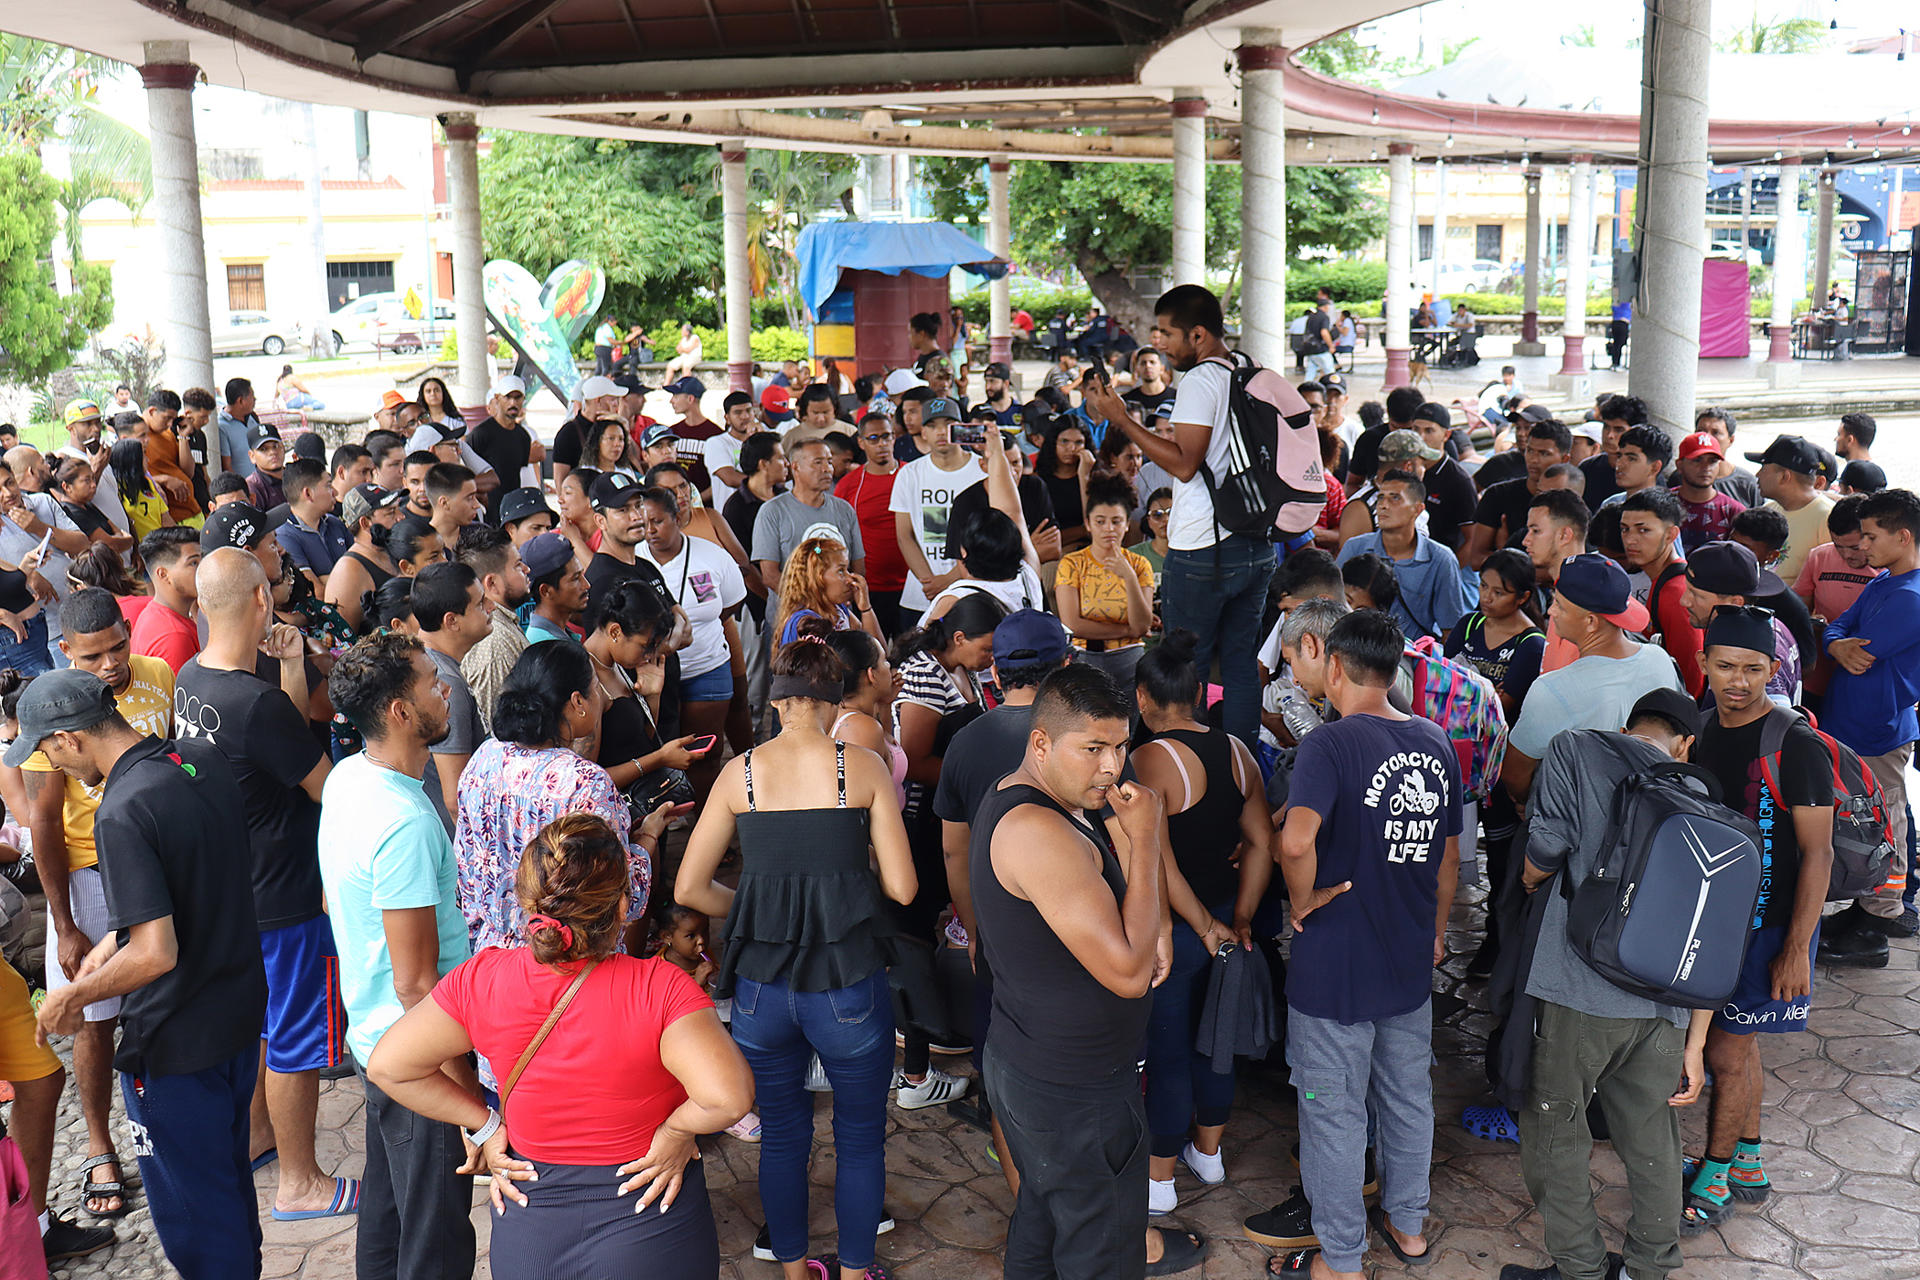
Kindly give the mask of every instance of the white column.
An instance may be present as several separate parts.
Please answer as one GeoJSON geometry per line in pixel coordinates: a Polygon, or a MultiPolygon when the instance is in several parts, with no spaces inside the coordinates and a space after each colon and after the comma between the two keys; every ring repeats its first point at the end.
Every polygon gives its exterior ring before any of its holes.
{"type": "Polygon", "coordinates": [[[1708,83],[1711,52],[1710,0],[1658,0],[1658,40],[1654,38],[1656,0],[1649,0],[1647,11],[1647,113],[1642,115],[1643,152],[1648,158],[1643,185],[1636,198],[1640,281],[1633,316],[1629,392],[1645,401],[1651,421],[1676,438],[1692,429],[1700,344],[1702,274],[1706,245],[1704,211],[1707,187],[1708,83]]]}
{"type": "MultiPolygon", "coordinates": [[[[1010,162],[1004,159],[989,160],[989,249],[999,258],[1010,259],[1010,162]]],[[[1011,364],[1011,327],[1010,280],[1004,275],[990,282],[989,361],[1011,364]]]]}
{"type": "Polygon", "coordinates": [[[746,150],[744,141],[731,140],[720,143],[725,281],[725,309],[729,382],[733,390],[751,392],[751,271],[749,262],[746,150]]]}
{"type": "Polygon", "coordinates": [[[1524,173],[1526,200],[1525,255],[1523,271],[1523,308],[1521,337],[1513,349],[1516,356],[1545,356],[1545,344],[1540,341],[1538,327],[1538,308],[1542,251],[1542,215],[1541,198],[1542,176],[1538,169],[1527,169],[1524,173]]]}
{"type": "Polygon", "coordinates": [[[485,404],[492,379],[484,295],[477,147],[478,129],[473,113],[457,112],[443,116],[443,127],[447,138],[448,195],[453,217],[453,286],[457,351],[456,398],[465,407],[485,404]]]}
{"type": "Polygon", "coordinates": [[[1563,365],[1553,384],[1554,388],[1584,398],[1590,381],[1585,366],[1584,347],[1589,263],[1593,238],[1590,175],[1592,159],[1591,154],[1574,155],[1570,171],[1570,192],[1568,227],[1564,251],[1565,268],[1563,279],[1565,306],[1562,329],[1563,347],[1563,365]]]}
{"type": "Polygon", "coordinates": [[[1816,172],[1816,230],[1812,271],[1811,297],[1816,308],[1824,306],[1830,282],[1836,196],[1834,169],[1822,168],[1816,172]]]}
{"type": "Polygon", "coordinates": [[[1434,168],[1436,182],[1433,221],[1432,251],[1428,281],[1428,288],[1437,299],[1442,292],[1441,267],[1444,259],[1447,230],[1447,179],[1445,158],[1435,159],[1434,168]]]}
{"type": "Polygon", "coordinates": [[[200,71],[191,61],[187,42],[155,41],[144,44],[145,63],[139,68],[147,94],[154,199],[149,207],[156,226],[164,312],[160,327],[166,353],[164,375],[167,386],[177,391],[194,387],[215,388],[212,361],[206,259],[202,229],[199,175],[191,96],[200,71]]]}
{"type": "Polygon", "coordinates": [[[1171,269],[1168,284],[1204,283],[1206,212],[1206,101],[1201,89],[1179,89],[1172,105],[1173,182],[1173,240],[1171,269]]]}
{"type": "Polygon", "coordinates": [[[1798,208],[1801,183],[1801,164],[1791,158],[1779,166],[1776,188],[1776,208],[1769,351],[1767,374],[1771,386],[1782,387],[1798,385],[1800,370],[1791,353],[1791,335],[1795,306],[1804,293],[1805,263],[1805,225],[1798,208]]]}
{"type": "Polygon", "coordinates": [[[1414,168],[1411,144],[1396,142],[1388,145],[1388,210],[1386,236],[1387,284],[1384,302],[1385,391],[1407,384],[1409,376],[1410,338],[1410,313],[1412,305],[1411,230],[1412,186],[1414,168]]]}
{"type": "Polygon", "coordinates": [[[305,191],[307,207],[306,233],[310,258],[310,272],[302,302],[309,341],[309,355],[313,358],[325,358],[334,355],[326,265],[324,210],[324,168],[319,147],[316,113],[313,104],[303,102],[301,109],[306,155],[305,191]]]}
{"type": "Polygon", "coordinates": [[[1242,232],[1241,349],[1266,366],[1279,369],[1289,362],[1285,292],[1286,249],[1285,218],[1285,138],[1283,70],[1286,53],[1278,29],[1243,28],[1238,54],[1242,77],[1242,232]]]}

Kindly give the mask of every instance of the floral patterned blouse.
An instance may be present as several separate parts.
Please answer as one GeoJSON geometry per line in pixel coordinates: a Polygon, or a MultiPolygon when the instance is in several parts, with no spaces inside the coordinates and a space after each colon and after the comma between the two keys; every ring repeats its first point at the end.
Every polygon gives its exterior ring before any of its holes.
{"type": "Polygon", "coordinates": [[[467,921],[473,948],[522,945],[525,918],[515,895],[515,877],[527,844],[550,822],[569,813],[584,812],[603,818],[618,832],[628,849],[630,877],[629,922],[643,917],[650,890],[651,864],[645,849],[627,836],[631,820],[626,803],[603,768],[565,748],[534,748],[488,739],[477,749],[461,774],[458,790],[459,811],[454,841],[458,866],[457,898],[467,921]]]}

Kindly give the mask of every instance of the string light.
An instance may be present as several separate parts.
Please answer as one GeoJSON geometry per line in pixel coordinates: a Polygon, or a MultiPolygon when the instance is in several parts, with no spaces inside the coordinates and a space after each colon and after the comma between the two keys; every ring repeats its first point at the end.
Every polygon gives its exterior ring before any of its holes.
{"type": "Polygon", "coordinates": [[[1311,151],[1314,147],[1314,140],[1312,134],[1307,134],[1305,141],[1305,149],[1311,151]]]}
{"type": "Polygon", "coordinates": [[[1451,149],[1454,145],[1454,138],[1452,132],[1450,131],[1446,136],[1444,146],[1451,149]]]}
{"type": "Polygon", "coordinates": [[[1379,124],[1379,112],[1376,104],[1372,109],[1371,114],[1371,122],[1375,124],[1379,124]]]}

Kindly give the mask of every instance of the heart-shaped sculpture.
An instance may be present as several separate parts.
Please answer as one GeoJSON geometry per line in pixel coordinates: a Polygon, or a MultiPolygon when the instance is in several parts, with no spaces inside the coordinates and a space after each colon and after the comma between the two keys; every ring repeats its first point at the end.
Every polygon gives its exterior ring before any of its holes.
{"type": "Polygon", "coordinates": [[[554,268],[542,286],[540,296],[562,331],[570,347],[574,345],[599,313],[606,287],[606,275],[601,269],[579,260],[569,260],[554,268]]]}
{"type": "Polygon", "coordinates": [[[598,307],[604,288],[604,274],[597,268],[573,261],[556,268],[544,288],[522,265],[506,260],[493,260],[484,266],[483,283],[486,306],[514,350],[537,366],[541,374],[566,400],[572,397],[582,377],[572,355],[572,343],[598,307]]]}

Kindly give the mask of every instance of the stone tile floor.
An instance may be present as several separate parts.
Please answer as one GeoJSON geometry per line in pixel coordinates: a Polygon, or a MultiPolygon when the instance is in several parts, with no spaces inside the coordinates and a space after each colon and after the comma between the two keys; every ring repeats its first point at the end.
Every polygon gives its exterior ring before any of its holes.
{"type": "MultiPolygon", "coordinates": [[[[1891,966],[1881,971],[1821,971],[1809,1034],[1765,1037],[1769,1117],[1763,1134],[1776,1193],[1770,1202],[1684,1244],[1686,1280],[1907,1280],[1920,1274],[1920,1035],[1920,944],[1896,941],[1891,966]]],[[[1461,1108],[1481,1100],[1480,1049],[1489,1026],[1482,987],[1460,979],[1479,911],[1463,903],[1452,956],[1436,977],[1436,990],[1454,997],[1435,1032],[1437,1129],[1432,1207],[1438,1223],[1436,1262],[1419,1273],[1437,1280],[1492,1279],[1506,1261],[1543,1265],[1538,1218],[1522,1185],[1516,1147],[1475,1140],[1456,1124],[1461,1108]]],[[[939,1108],[893,1113],[888,1144],[888,1201],[900,1225],[880,1241],[879,1258],[902,1280],[966,1280],[996,1276],[1010,1197],[982,1134],[939,1108]]],[[[1276,1072],[1245,1071],[1239,1108],[1227,1136],[1228,1183],[1206,1189],[1181,1170],[1177,1221],[1212,1238],[1212,1251],[1196,1277],[1242,1279],[1260,1274],[1267,1251],[1240,1235],[1242,1218],[1285,1197],[1298,1177],[1287,1152],[1295,1136],[1291,1100],[1276,1072]]],[[[776,1280],[777,1270],[749,1254],[760,1220],[754,1147],[721,1136],[703,1142],[727,1280],[776,1280]]],[[[353,1219],[284,1224],[267,1219],[273,1174],[259,1174],[267,1277],[346,1280],[353,1275],[353,1219]]],[[[140,1280],[170,1275],[139,1195],[115,1248],[55,1270],[55,1276],[140,1280]]],[[[356,1174],[364,1153],[360,1088],[352,1079],[323,1086],[318,1147],[322,1166],[356,1174]]],[[[833,1155],[827,1099],[818,1102],[812,1226],[816,1251],[831,1249],[833,1155]]],[[[68,1090],[56,1162],[56,1202],[69,1212],[76,1207],[69,1177],[85,1148],[78,1110],[68,1090]]],[[[1593,1160],[1598,1202],[1614,1238],[1628,1211],[1623,1168],[1603,1144],[1593,1160]]],[[[1695,1106],[1682,1119],[1691,1150],[1697,1150],[1704,1132],[1705,1106],[1695,1106]]],[[[1404,1273],[1378,1246],[1366,1260],[1372,1276],[1404,1273]]],[[[489,1213],[477,1191],[473,1216],[484,1257],[489,1213]]],[[[125,1142],[116,1096],[115,1124],[125,1142]]]]}

